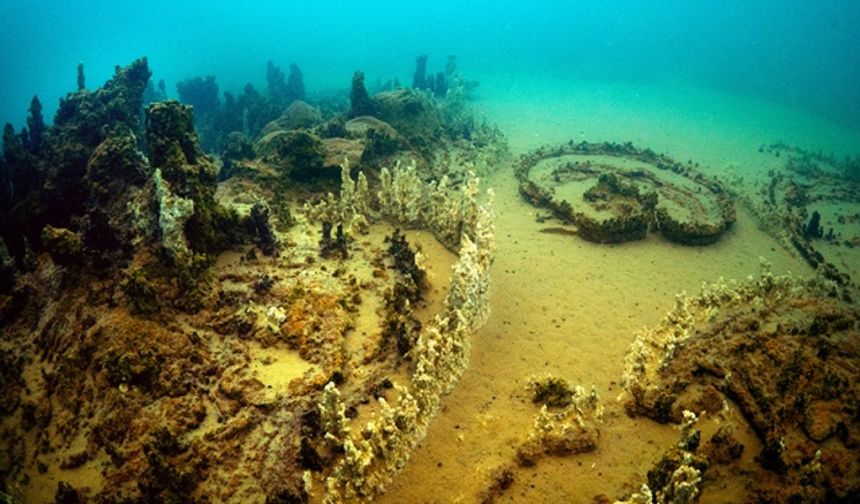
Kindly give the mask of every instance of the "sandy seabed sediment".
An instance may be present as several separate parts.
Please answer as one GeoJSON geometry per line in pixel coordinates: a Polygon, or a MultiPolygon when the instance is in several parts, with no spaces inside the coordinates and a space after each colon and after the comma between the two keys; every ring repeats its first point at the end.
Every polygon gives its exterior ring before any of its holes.
{"type": "MultiPolygon", "coordinates": [[[[660,238],[617,245],[597,245],[569,236],[540,232],[553,224],[536,222],[535,216],[545,213],[521,199],[512,171],[504,166],[485,181],[495,189],[497,251],[493,274],[492,314],[486,326],[473,338],[471,363],[456,389],[446,398],[423,443],[380,502],[471,502],[480,500],[496,469],[511,461],[517,444],[528,434],[537,411],[524,389],[530,376],[547,372],[587,387],[594,383],[606,406],[598,450],[518,470],[511,487],[501,495],[501,502],[592,502],[599,494],[614,499],[639,488],[647,472],[667,447],[678,441],[678,429],[643,418],[630,419],[617,401],[625,355],[639,328],[656,325],[673,305],[677,292],[697,293],[703,283],[758,274],[762,257],[771,263],[776,273],[813,274],[811,267],[759,228],[752,214],[738,204],[737,224],[717,243],[707,247],[685,247],[660,238]]],[[[694,160],[708,176],[760,178],[785,162],[758,148],[776,141],[848,156],[860,149],[860,132],[832,124],[811,114],[751,98],[670,83],[641,85],[498,76],[484,76],[476,109],[505,133],[515,156],[542,145],[570,141],[632,141],[683,161],[694,160]]],[[[728,482],[726,488],[705,488],[701,502],[742,500],[745,494],[740,482],[728,482]]],[[[744,458],[751,459],[760,449],[752,431],[735,433],[748,446],[744,458]]]]}

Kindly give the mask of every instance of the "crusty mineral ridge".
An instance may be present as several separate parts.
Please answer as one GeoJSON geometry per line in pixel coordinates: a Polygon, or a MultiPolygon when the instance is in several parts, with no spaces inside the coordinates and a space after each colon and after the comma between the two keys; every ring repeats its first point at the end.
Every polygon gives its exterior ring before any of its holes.
{"type": "Polygon", "coordinates": [[[374,199],[367,189],[362,173],[357,183],[350,178],[348,167],[344,165],[340,199],[332,195],[308,212],[311,218],[333,222],[354,222],[358,219],[371,220],[382,218],[407,226],[430,229],[445,245],[451,246],[451,239],[456,236],[459,242],[459,258],[454,266],[448,294],[442,312],[421,331],[411,352],[414,367],[411,372],[411,387],[398,387],[398,397],[395,406],[380,399],[382,410],[376,420],[368,422],[358,433],[352,434],[333,383],[328,384],[319,409],[325,423],[326,437],[343,449],[343,455],[325,482],[325,502],[367,501],[379,493],[408,459],[413,448],[422,439],[443,395],[451,390],[468,364],[470,334],[485,322],[489,312],[489,278],[494,248],[491,204],[481,205],[477,201],[479,182],[472,176],[461,191],[446,191],[440,185],[424,184],[416,177],[414,164],[407,167],[397,166],[391,171],[383,169],[379,191],[374,199]]]}
{"type": "Polygon", "coordinates": [[[639,332],[627,355],[623,383],[627,396],[625,405],[630,415],[645,415],[662,422],[681,422],[685,410],[716,413],[726,405],[738,409],[764,446],[756,459],[761,468],[748,480],[749,490],[766,502],[788,502],[798,498],[806,502],[828,502],[854,498],[860,491],[860,462],[855,453],[860,430],[857,412],[860,407],[860,346],[860,310],[838,298],[836,285],[820,279],[804,279],[773,275],[766,266],[760,276],[742,281],[705,286],[697,297],[679,296],[676,305],[659,326],[639,332]],[[812,466],[817,467],[814,478],[809,474],[812,466]]]}

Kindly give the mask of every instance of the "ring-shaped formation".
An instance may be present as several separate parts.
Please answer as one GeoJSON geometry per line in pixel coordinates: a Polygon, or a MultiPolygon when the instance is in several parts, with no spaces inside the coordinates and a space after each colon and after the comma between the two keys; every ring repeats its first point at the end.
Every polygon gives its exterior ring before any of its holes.
{"type": "Polygon", "coordinates": [[[698,171],[692,163],[682,164],[652,150],[635,148],[632,144],[571,142],[562,145],[542,147],[520,157],[515,165],[520,193],[534,205],[549,209],[558,218],[577,227],[577,234],[586,240],[601,243],[617,243],[645,239],[649,230],[661,232],[668,240],[687,245],[706,245],[716,242],[735,221],[735,213],[731,196],[722,184],[698,171]]]}

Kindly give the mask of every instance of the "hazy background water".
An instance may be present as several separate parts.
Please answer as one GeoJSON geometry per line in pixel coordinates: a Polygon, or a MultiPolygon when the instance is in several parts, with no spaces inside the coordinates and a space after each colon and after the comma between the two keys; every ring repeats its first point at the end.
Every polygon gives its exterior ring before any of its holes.
{"type": "Polygon", "coordinates": [[[364,69],[368,82],[396,77],[409,84],[416,54],[429,54],[429,70],[440,71],[448,54],[458,54],[461,69],[469,76],[511,73],[526,79],[531,76],[630,81],[681,81],[757,96],[812,110],[842,124],[860,124],[860,2],[853,0],[652,0],[528,1],[487,0],[422,2],[385,0],[287,1],[78,0],[0,0],[0,65],[0,120],[22,126],[32,94],[40,95],[49,121],[60,97],[75,88],[77,62],[85,63],[88,88],[95,88],[109,78],[116,64],[125,65],[137,57],[147,55],[156,80],[163,78],[172,97],[178,80],[197,75],[215,75],[221,91],[238,91],[249,80],[265,93],[265,62],[270,59],[284,70],[294,61],[302,68],[308,90],[348,86],[353,70],[364,69]]]}

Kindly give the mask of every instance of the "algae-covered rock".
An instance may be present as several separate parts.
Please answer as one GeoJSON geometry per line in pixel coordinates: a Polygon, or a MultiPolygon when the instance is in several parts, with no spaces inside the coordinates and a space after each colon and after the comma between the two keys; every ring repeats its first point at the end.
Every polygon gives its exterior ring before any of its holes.
{"type": "MultiPolygon", "coordinates": [[[[327,138],[322,140],[324,154],[323,167],[336,169],[337,175],[340,172],[339,167],[346,159],[350,166],[356,166],[362,158],[365,152],[365,142],[361,140],[340,138],[327,138]]],[[[332,177],[335,173],[329,173],[332,177]]]]}
{"type": "Polygon", "coordinates": [[[250,160],[256,157],[256,153],[252,142],[239,131],[234,131],[227,135],[221,152],[222,166],[219,176],[219,181],[224,181],[237,173],[237,162],[241,161],[250,160]]]}
{"type": "Polygon", "coordinates": [[[261,235],[259,224],[252,219],[252,212],[255,205],[260,205],[266,211],[268,223],[264,226],[286,231],[293,223],[288,199],[282,196],[288,182],[278,177],[276,173],[264,173],[244,170],[236,176],[220,184],[216,194],[216,198],[220,205],[236,213],[243,222],[249,241],[258,241],[261,235]]]}
{"type": "Polygon", "coordinates": [[[151,174],[151,168],[137,146],[137,139],[129,129],[122,127],[98,145],[87,162],[85,177],[88,192],[86,214],[80,221],[79,229],[90,259],[100,267],[115,264],[119,258],[130,256],[137,245],[153,235],[153,223],[155,219],[150,199],[143,194],[146,184],[151,174]]]}
{"type": "Polygon", "coordinates": [[[546,377],[530,380],[528,388],[532,394],[532,402],[536,404],[544,404],[550,407],[565,407],[569,405],[573,398],[573,389],[567,381],[562,378],[547,376],[546,377]]]}
{"type": "Polygon", "coordinates": [[[350,138],[358,138],[364,140],[364,149],[362,153],[362,160],[366,161],[393,154],[409,145],[404,139],[390,124],[371,116],[360,116],[345,122],[345,131],[350,138]]]}
{"type": "Polygon", "coordinates": [[[50,171],[47,185],[53,192],[48,199],[52,224],[65,226],[70,216],[83,214],[83,206],[89,192],[85,186],[87,165],[95,149],[105,140],[119,131],[140,132],[140,113],[145,88],[151,74],[144,57],[123,68],[117,67],[114,77],[101,88],[95,91],[82,90],[71,94],[61,100],[49,135],[50,171]]]}
{"type": "Polygon", "coordinates": [[[217,178],[217,170],[213,162],[201,152],[194,129],[191,108],[174,101],[152,104],[147,111],[147,142],[152,166],[160,170],[164,182],[168,182],[156,197],[168,212],[167,217],[158,216],[163,239],[168,233],[172,239],[164,246],[184,256],[184,249],[189,248],[195,252],[214,254],[240,239],[241,229],[238,216],[217,204],[214,198],[217,178]],[[178,226],[183,225],[187,247],[182,247],[178,226]],[[170,193],[193,204],[169,197],[170,193]]]}
{"type": "Polygon", "coordinates": [[[615,243],[645,239],[649,229],[661,232],[669,240],[687,245],[707,245],[716,241],[734,224],[735,216],[731,198],[720,182],[712,179],[697,171],[690,161],[685,165],[647,149],[638,149],[631,144],[570,142],[556,147],[543,147],[521,157],[515,169],[522,195],[533,204],[548,208],[559,218],[578,227],[577,234],[586,240],[598,243],[615,243]],[[582,192],[585,183],[596,178],[598,182],[582,192]]]}
{"type": "Polygon", "coordinates": [[[278,242],[269,219],[269,209],[258,203],[254,205],[251,209],[250,215],[245,220],[246,225],[254,239],[255,242],[263,253],[268,256],[273,256],[277,255],[278,249],[278,242]]]}
{"type": "Polygon", "coordinates": [[[375,116],[389,124],[412,143],[416,147],[420,149],[428,148],[444,134],[442,116],[433,99],[427,94],[419,91],[408,89],[398,89],[393,91],[383,92],[373,97],[375,116]]]}
{"type": "Polygon", "coordinates": [[[56,228],[50,225],[46,225],[42,232],[42,242],[45,249],[57,263],[65,265],[73,265],[81,260],[83,246],[80,235],[68,229],[62,228],[56,228]]]}
{"type": "Polygon", "coordinates": [[[350,95],[350,109],[348,115],[351,118],[365,115],[376,116],[376,109],[374,101],[370,97],[364,85],[364,72],[357,71],[353,74],[350,95]]]}
{"type": "MultiPolygon", "coordinates": [[[[8,415],[14,412],[18,407],[20,400],[19,395],[24,384],[21,374],[23,363],[21,359],[16,359],[15,353],[6,350],[0,349],[0,417],[8,415]]],[[[0,465],[0,474],[3,474],[5,468],[0,465]]]]}
{"type": "Polygon", "coordinates": [[[254,147],[255,152],[263,159],[269,161],[278,160],[280,145],[287,140],[288,131],[277,130],[264,135],[255,142],[254,147]]]}
{"type": "Polygon", "coordinates": [[[326,155],[324,143],[317,135],[305,129],[286,131],[279,131],[268,134],[259,140],[256,146],[257,152],[265,158],[278,164],[282,174],[295,179],[304,179],[311,178],[321,175],[325,162],[326,155]]]}
{"type": "Polygon", "coordinates": [[[139,58],[127,67],[116,67],[114,77],[102,87],[95,91],[80,90],[60,100],[60,105],[54,120],[54,125],[63,138],[63,143],[73,139],[91,148],[98,145],[116,125],[125,125],[133,131],[140,131],[140,112],[143,102],[143,95],[151,75],[146,58],[139,58]]]}
{"type": "MultiPolygon", "coordinates": [[[[52,126],[45,128],[41,115],[41,106],[34,101],[28,123],[37,130],[35,142],[29,135],[26,142],[9,128],[4,133],[5,170],[14,185],[14,191],[6,194],[11,198],[3,212],[7,219],[1,232],[12,254],[21,265],[31,246],[37,253],[41,251],[41,233],[45,225],[72,229],[78,227],[77,221],[93,209],[92,194],[97,194],[96,205],[114,202],[122,197],[122,188],[130,181],[123,176],[116,177],[130,164],[126,162],[134,148],[98,148],[104,143],[118,136],[134,135],[140,131],[140,113],[143,92],[150,75],[146,59],[138,59],[126,68],[117,67],[112,79],[95,91],[81,90],[69,94],[61,100],[52,126]],[[92,161],[105,176],[88,177],[92,161]],[[106,151],[114,152],[115,156],[107,155],[106,151]]],[[[131,165],[140,166],[136,160],[131,165]]]]}
{"type": "Polygon", "coordinates": [[[160,308],[161,304],[158,297],[158,293],[155,287],[144,271],[140,269],[136,269],[129,273],[121,285],[131,304],[134,312],[140,314],[151,314],[155,312],[160,308]]]}
{"type": "Polygon", "coordinates": [[[129,129],[124,128],[122,132],[118,132],[102,141],[92,153],[87,163],[85,176],[90,195],[89,206],[103,205],[122,192],[130,185],[142,186],[148,178],[151,170],[142,154],[138,149],[135,137],[129,129]]]}
{"type": "MultiPolygon", "coordinates": [[[[153,104],[148,108],[146,116],[146,137],[150,163],[153,167],[162,168],[165,179],[183,186],[185,181],[194,182],[193,178],[199,178],[202,174],[198,168],[198,159],[204,162],[200,164],[205,166],[205,157],[198,144],[198,139],[194,129],[192,108],[173,100],[153,104]]],[[[184,188],[179,191],[187,192],[184,188]]]]}
{"type": "Polygon", "coordinates": [[[309,128],[322,122],[322,115],[319,109],[310,105],[303,101],[298,100],[291,103],[287,109],[275,120],[269,123],[264,127],[262,132],[264,135],[278,130],[289,130],[303,128],[309,128]]]}
{"type": "MultiPolygon", "coordinates": [[[[747,423],[758,440],[754,471],[744,468],[748,490],[765,502],[848,502],[860,492],[860,467],[856,454],[860,421],[857,417],[860,391],[857,381],[860,350],[856,342],[860,331],[860,309],[835,297],[834,285],[820,278],[804,279],[788,275],[774,276],[766,265],[760,276],[729,284],[722,282],[704,286],[700,294],[693,297],[678,296],[675,306],[658,326],[640,331],[627,354],[622,382],[626,392],[625,407],[630,415],[644,415],[659,421],[679,421],[691,410],[724,408],[747,423]],[[808,478],[814,467],[815,478],[808,478]],[[811,499],[800,499],[801,492],[811,499]]],[[[704,450],[717,464],[733,465],[745,449],[726,431],[714,436],[704,450]]],[[[714,475],[713,486],[724,483],[714,475]]]]}
{"type": "Polygon", "coordinates": [[[162,178],[161,170],[157,168],[153,175],[153,181],[158,212],[158,224],[162,245],[170,258],[179,262],[188,258],[190,254],[184,231],[186,223],[194,213],[194,202],[190,199],[183,198],[172,192],[167,182],[162,178]]]}
{"type": "Polygon", "coordinates": [[[367,138],[371,130],[377,131],[393,138],[398,138],[400,134],[388,123],[372,116],[360,116],[351,119],[345,122],[344,127],[346,134],[352,138],[367,138]]]}

